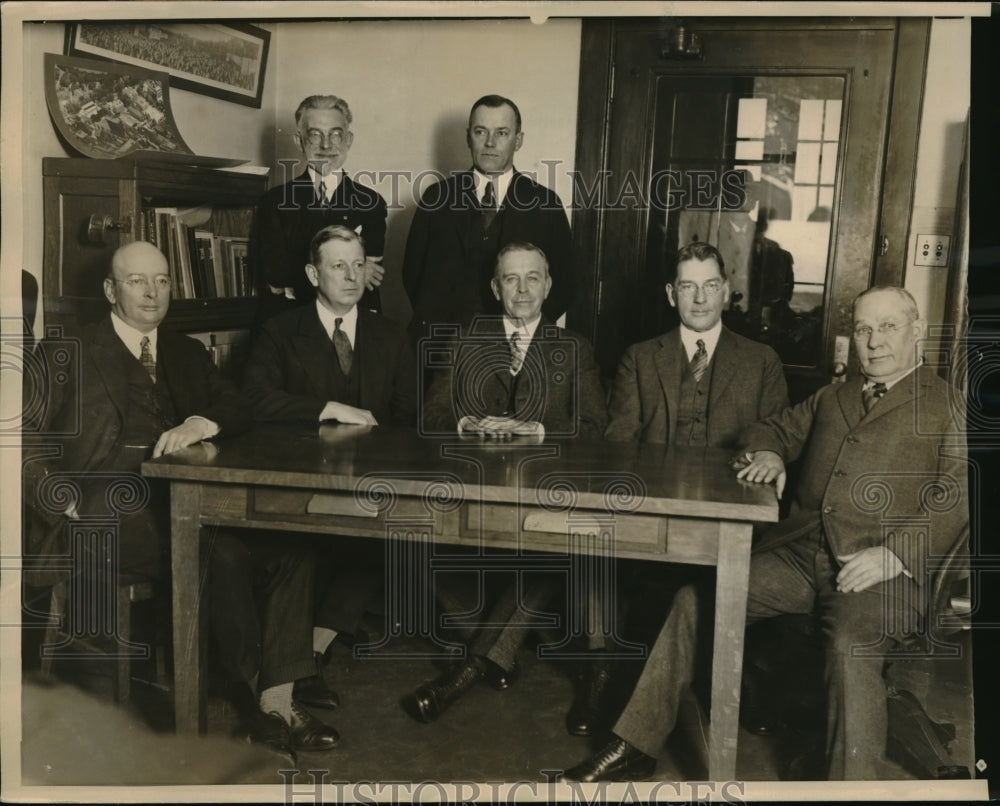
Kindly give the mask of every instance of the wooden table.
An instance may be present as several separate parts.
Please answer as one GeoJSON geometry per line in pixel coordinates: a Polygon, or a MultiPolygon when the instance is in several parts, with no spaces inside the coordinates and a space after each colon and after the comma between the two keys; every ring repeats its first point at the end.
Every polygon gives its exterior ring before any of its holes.
{"type": "Polygon", "coordinates": [[[710,742],[710,778],[729,781],[735,774],[742,661],[752,522],[777,521],[778,509],[773,487],[739,482],[728,465],[729,451],[581,441],[486,443],[475,440],[422,438],[412,430],[331,426],[309,429],[271,426],[216,444],[204,443],[142,465],[144,475],[170,480],[171,490],[174,657],[176,728],[186,734],[204,728],[204,685],[205,629],[201,628],[200,593],[204,585],[200,555],[200,528],[209,524],[379,538],[409,545],[443,543],[567,554],[602,554],[612,547],[616,557],[717,566],[710,742]]]}

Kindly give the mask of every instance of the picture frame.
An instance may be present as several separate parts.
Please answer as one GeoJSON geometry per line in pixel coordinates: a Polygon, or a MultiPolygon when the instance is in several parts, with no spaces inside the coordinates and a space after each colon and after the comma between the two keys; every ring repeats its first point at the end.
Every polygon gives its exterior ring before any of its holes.
{"type": "Polygon", "coordinates": [[[249,24],[228,21],[224,24],[207,21],[172,23],[136,20],[124,22],[80,22],[66,24],[65,55],[96,58],[169,74],[170,86],[256,108],[261,107],[270,36],[270,32],[249,24]]]}

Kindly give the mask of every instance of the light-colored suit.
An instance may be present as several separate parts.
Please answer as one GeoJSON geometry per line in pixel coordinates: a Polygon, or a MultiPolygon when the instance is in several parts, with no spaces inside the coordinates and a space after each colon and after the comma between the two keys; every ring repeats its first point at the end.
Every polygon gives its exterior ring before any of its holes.
{"type": "MultiPolygon", "coordinates": [[[[681,383],[688,362],[678,328],[653,339],[630,346],[620,360],[608,407],[609,421],[604,438],[613,441],[636,441],[671,444],[675,432],[681,383]]],[[[718,447],[735,446],[741,431],[747,425],[776,413],[787,405],[787,389],[780,360],[772,348],[737,335],[723,326],[712,360],[707,429],[707,445],[718,447]]]]}

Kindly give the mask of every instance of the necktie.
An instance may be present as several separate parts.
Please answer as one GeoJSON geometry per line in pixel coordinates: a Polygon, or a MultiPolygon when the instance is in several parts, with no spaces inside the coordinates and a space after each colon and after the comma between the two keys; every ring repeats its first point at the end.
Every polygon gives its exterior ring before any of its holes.
{"type": "Polygon", "coordinates": [[[141,352],[140,357],[140,361],[143,367],[150,376],[154,384],[156,380],[156,365],[150,349],[150,341],[148,336],[143,336],[140,342],[141,352]]]}
{"type": "Polygon", "coordinates": [[[690,367],[696,383],[699,383],[708,366],[709,361],[703,339],[698,339],[696,343],[697,347],[696,354],[692,357],[690,367]]]}
{"type": "Polygon", "coordinates": [[[496,197],[492,178],[487,183],[481,202],[484,224],[484,229],[489,229],[497,214],[496,203],[496,197]]]}
{"type": "Polygon", "coordinates": [[[317,201],[319,205],[327,205],[327,194],[324,176],[320,175],[317,185],[317,195],[318,193],[317,201]]]}
{"type": "Polygon", "coordinates": [[[338,317],[335,320],[335,328],[332,339],[340,367],[345,376],[349,374],[352,364],[353,352],[350,341],[345,332],[341,330],[342,318],[338,317]]]}
{"type": "Polygon", "coordinates": [[[519,343],[519,333],[516,331],[511,334],[509,341],[510,347],[510,364],[509,368],[512,375],[517,375],[523,364],[524,357],[523,352],[519,343]]]}
{"type": "Polygon", "coordinates": [[[870,411],[877,401],[886,394],[887,390],[886,384],[882,382],[876,382],[870,387],[863,389],[863,403],[866,413],[870,411]]]}

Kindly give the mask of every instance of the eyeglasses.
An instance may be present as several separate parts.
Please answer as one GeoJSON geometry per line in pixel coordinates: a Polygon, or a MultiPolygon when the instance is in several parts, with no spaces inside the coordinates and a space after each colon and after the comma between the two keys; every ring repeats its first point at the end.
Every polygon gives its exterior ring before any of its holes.
{"type": "MultiPolygon", "coordinates": [[[[144,290],[148,288],[150,284],[150,279],[142,275],[134,275],[122,280],[114,280],[132,290],[144,290]]],[[[170,291],[172,283],[169,277],[163,276],[159,276],[152,279],[152,285],[160,292],[170,291]]]]}
{"type": "MultiPolygon", "coordinates": [[[[898,333],[908,322],[902,325],[890,320],[880,323],[877,327],[878,332],[884,336],[891,337],[898,333]]],[[[862,340],[868,339],[873,334],[873,328],[866,325],[855,327],[853,334],[855,339],[862,340]]]]}
{"type": "MultiPolygon", "coordinates": [[[[709,279],[700,288],[706,297],[715,297],[722,291],[725,281],[720,279],[709,279]]],[[[689,281],[682,281],[675,284],[675,288],[679,296],[690,298],[696,296],[699,287],[696,283],[689,281]]]]}
{"type": "Polygon", "coordinates": [[[303,138],[312,146],[322,146],[327,139],[331,145],[338,145],[342,143],[345,133],[342,129],[335,129],[327,133],[321,131],[316,129],[309,129],[303,138]]]}

